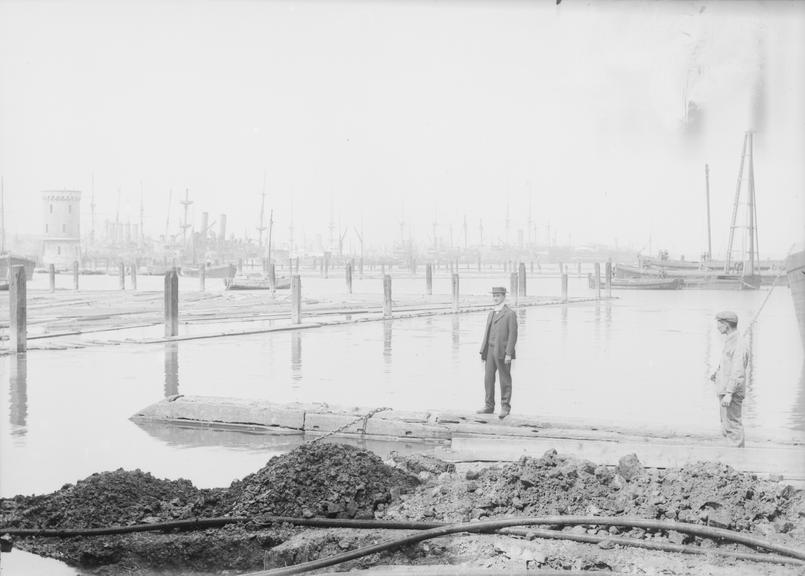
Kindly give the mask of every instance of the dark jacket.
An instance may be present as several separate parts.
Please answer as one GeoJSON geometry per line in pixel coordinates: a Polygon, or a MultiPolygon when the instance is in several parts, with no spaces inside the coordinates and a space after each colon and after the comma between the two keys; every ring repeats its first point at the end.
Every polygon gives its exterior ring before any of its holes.
{"type": "Polygon", "coordinates": [[[490,311],[487,321],[483,341],[480,352],[482,359],[486,360],[488,348],[493,345],[496,357],[502,360],[507,354],[516,359],[515,349],[518,332],[516,313],[505,304],[499,314],[494,311],[490,311]],[[494,341],[490,341],[490,334],[491,334],[494,341]]]}

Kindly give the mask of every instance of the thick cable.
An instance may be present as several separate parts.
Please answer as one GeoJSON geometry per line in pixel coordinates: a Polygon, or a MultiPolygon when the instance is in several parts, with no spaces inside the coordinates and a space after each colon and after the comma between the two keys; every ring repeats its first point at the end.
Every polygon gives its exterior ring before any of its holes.
{"type": "MultiPolygon", "coordinates": [[[[690,554],[713,554],[746,560],[801,564],[805,557],[804,552],[777,545],[731,531],[678,522],[612,517],[585,517],[562,516],[542,518],[510,519],[503,520],[508,526],[550,524],[557,525],[595,525],[626,526],[675,531],[738,542],[750,546],[769,549],[781,553],[786,556],[762,555],[679,545],[670,543],[666,544],[609,536],[582,535],[550,530],[505,528],[502,532],[525,536],[531,535],[542,538],[561,539],[590,543],[597,543],[607,540],[614,544],[690,554]]],[[[287,523],[301,526],[368,529],[425,530],[449,528],[457,525],[436,522],[342,519],[326,518],[302,518],[279,516],[237,517],[198,518],[185,520],[123,526],[79,529],[50,529],[0,528],[0,534],[25,537],[33,536],[50,537],[96,536],[179,529],[189,530],[219,527],[234,523],[252,522],[259,526],[287,523]]],[[[501,520],[465,524],[475,529],[455,531],[481,532],[498,530],[490,525],[501,520]]]]}
{"type": "Polygon", "coordinates": [[[734,559],[770,563],[797,565],[805,566],[805,561],[781,555],[765,553],[761,554],[741,552],[670,543],[665,543],[613,536],[601,536],[585,534],[576,534],[554,530],[507,528],[496,532],[500,534],[547,539],[567,540],[592,544],[597,544],[606,541],[616,545],[634,547],[666,552],[675,552],[684,554],[703,555],[716,555],[734,559]]]}
{"type": "Polygon", "coordinates": [[[332,556],[287,567],[250,573],[244,576],[287,576],[312,571],[420,541],[460,532],[486,532],[516,526],[548,524],[553,525],[594,525],[627,526],[663,530],[670,530],[712,538],[723,539],[751,546],[765,548],[792,557],[805,560],[805,552],[772,543],[727,530],[679,522],[611,517],[549,516],[536,518],[513,518],[452,524],[423,531],[332,556]]]}
{"type": "Polygon", "coordinates": [[[55,537],[95,536],[123,534],[137,532],[169,530],[176,529],[192,530],[219,527],[229,524],[248,521],[249,517],[218,517],[216,518],[198,518],[183,520],[121,526],[73,529],[41,529],[0,527],[0,534],[7,534],[11,536],[30,537],[30,536],[55,537]]]}

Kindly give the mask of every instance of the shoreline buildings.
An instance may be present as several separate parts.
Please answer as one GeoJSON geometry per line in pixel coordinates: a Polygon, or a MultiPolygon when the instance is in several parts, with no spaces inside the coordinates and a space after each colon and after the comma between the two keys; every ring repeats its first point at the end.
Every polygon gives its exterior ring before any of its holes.
{"type": "Polygon", "coordinates": [[[42,262],[46,265],[53,264],[58,268],[67,268],[75,261],[81,261],[80,214],[81,191],[59,190],[57,191],[46,191],[42,193],[44,219],[44,233],[42,241],[42,262]]]}

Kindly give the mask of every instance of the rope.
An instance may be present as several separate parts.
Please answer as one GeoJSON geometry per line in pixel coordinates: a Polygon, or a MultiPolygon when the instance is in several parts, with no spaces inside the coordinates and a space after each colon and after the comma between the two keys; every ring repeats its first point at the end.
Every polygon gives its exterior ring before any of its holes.
{"type": "Polygon", "coordinates": [[[315,438],[306,443],[312,444],[320,441],[344,431],[352,426],[362,420],[364,422],[360,428],[361,435],[366,435],[366,427],[370,418],[375,415],[381,412],[391,410],[389,407],[379,407],[367,413],[367,414],[358,416],[354,420],[335,429],[321,436],[315,438]]]}
{"type": "MultiPolygon", "coordinates": [[[[774,279],[770,289],[753,318],[744,330],[743,335],[745,336],[756,322],[761,312],[765,306],[776,286],[779,279],[787,270],[783,266],[774,279]]],[[[787,253],[786,260],[787,260],[794,248],[793,244],[787,253]]]]}

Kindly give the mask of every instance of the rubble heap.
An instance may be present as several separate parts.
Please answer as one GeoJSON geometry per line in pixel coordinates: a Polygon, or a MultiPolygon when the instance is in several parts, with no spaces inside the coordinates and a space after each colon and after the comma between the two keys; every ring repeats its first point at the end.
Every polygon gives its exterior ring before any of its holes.
{"type": "Polygon", "coordinates": [[[321,443],[304,445],[286,454],[272,458],[261,470],[231,485],[228,497],[234,503],[228,513],[239,516],[274,515],[299,517],[374,518],[375,511],[383,508],[392,498],[392,490],[405,492],[418,484],[417,479],[404,471],[388,466],[374,453],[346,445],[321,443]]]}
{"type": "Polygon", "coordinates": [[[384,517],[399,519],[430,518],[452,522],[506,516],[580,515],[589,516],[630,516],[651,519],[676,520],[762,534],[787,532],[795,528],[798,516],[805,513],[801,495],[790,486],[762,480],[753,475],[738,472],[729,466],[717,463],[698,463],[674,469],[647,469],[632,455],[622,458],[618,466],[597,465],[592,462],[562,455],[551,449],[539,458],[522,457],[516,464],[469,473],[464,477],[441,483],[435,489],[419,491],[385,513],[384,517]]]}
{"type": "Polygon", "coordinates": [[[137,524],[146,521],[174,520],[204,514],[205,495],[188,480],[181,479],[173,481],[154,478],[151,474],[139,470],[129,471],[119,470],[94,474],[73,484],[67,484],[57,491],[46,495],[20,496],[0,501],[0,522],[6,526],[47,529],[64,528],[75,529],[137,524]]]}

